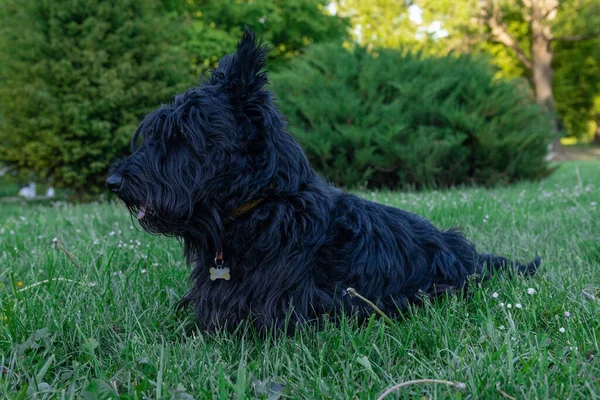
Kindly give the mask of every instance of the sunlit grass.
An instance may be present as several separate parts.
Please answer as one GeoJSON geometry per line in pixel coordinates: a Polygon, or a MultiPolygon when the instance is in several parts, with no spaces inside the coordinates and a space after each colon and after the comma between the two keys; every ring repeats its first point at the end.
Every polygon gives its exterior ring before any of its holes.
{"type": "Polygon", "coordinates": [[[448,386],[432,384],[412,385],[398,392],[401,398],[501,398],[504,393],[515,398],[593,398],[598,396],[600,305],[581,294],[585,288],[592,294],[600,285],[600,162],[565,163],[549,180],[489,190],[471,189],[421,193],[365,192],[362,196],[423,215],[441,227],[460,226],[480,249],[527,261],[539,252],[544,260],[538,277],[528,280],[494,279],[467,298],[451,297],[417,308],[391,326],[378,318],[359,328],[351,319],[317,332],[311,329],[291,337],[261,338],[249,330],[234,336],[223,333],[208,335],[193,329],[191,314],[175,315],[174,306],[190,285],[178,242],[148,235],[135,226],[125,209],[114,204],[71,205],[57,202],[54,206],[0,205],[0,397],[78,398],[86,388],[90,396],[120,394],[135,398],[223,398],[266,397],[279,394],[289,398],[374,398],[391,385],[412,379],[431,378],[465,383],[467,389],[461,393],[448,386]],[[58,247],[59,243],[73,256],[74,264],[58,247]]]}

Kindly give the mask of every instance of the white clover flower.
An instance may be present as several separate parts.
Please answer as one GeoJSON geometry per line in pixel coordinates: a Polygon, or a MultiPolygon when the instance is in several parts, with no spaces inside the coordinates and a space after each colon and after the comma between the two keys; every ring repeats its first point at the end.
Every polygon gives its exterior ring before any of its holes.
{"type": "Polygon", "coordinates": [[[559,328],[559,330],[560,333],[565,333],[566,331],[567,330],[563,327],[559,328]]]}
{"type": "Polygon", "coordinates": [[[533,288],[528,288],[527,291],[528,294],[531,295],[535,294],[537,291],[533,288]]]}
{"type": "Polygon", "coordinates": [[[498,304],[501,306],[499,307],[503,307],[506,305],[502,302],[498,304]]]}
{"type": "Polygon", "coordinates": [[[147,269],[142,269],[141,272],[142,274],[146,274],[147,273],[147,269]]]}
{"type": "Polygon", "coordinates": [[[114,230],[113,232],[112,230],[109,234],[109,236],[114,236],[115,234],[114,230]]]}
{"type": "Polygon", "coordinates": [[[565,318],[569,318],[570,317],[570,313],[567,311],[565,311],[563,315],[564,315],[565,318]]]}
{"type": "Polygon", "coordinates": [[[516,308],[521,309],[522,309],[522,304],[518,303],[516,303],[515,306],[516,308]]]}
{"type": "Polygon", "coordinates": [[[496,292],[495,291],[492,295],[492,298],[497,299],[499,296],[500,295],[496,292]]]}
{"type": "Polygon", "coordinates": [[[58,240],[55,236],[52,240],[53,243],[57,243],[58,241],[58,240]]]}
{"type": "Polygon", "coordinates": [[[504,330],[505,329],[504,325],[500,325],[499,328],[500,330],[504,330]]]}
{"type": "Polygon", "coordinates": [[[505,306],[510,309],[511,307],[512,309],[512,305],[513,304],[509,303],[505,306]]]}

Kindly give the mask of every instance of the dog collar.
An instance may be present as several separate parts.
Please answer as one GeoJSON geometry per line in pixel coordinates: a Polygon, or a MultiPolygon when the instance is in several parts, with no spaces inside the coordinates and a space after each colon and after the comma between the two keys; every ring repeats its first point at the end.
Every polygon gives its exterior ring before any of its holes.
{"type": "MultiPolygon", "coordinates": [[[[226,225],[232,222],[236,218],[246,213],[258,205],[265,200],[266,196],[263,196],[245,203],[233,210],[227,219],[223,220],[223,225],[226,225]]],[[[272,189],[274,188],[274,184],[270,184],[268,188],[272,189]]]]}
{"type": "MultiPolygon", "coordinates": [[[[224,267],[224,260],[222,242],[222,238],[219,238],[220,244],[219,242],[214,261],[214,267],[209,268],[210,278],[213,282],[218,279],[230,280],[230,270],[228,267],[224,267]]],[[[265,200],[265,197],[261,197],[243,204],[232,211],[232,212],[228,219],[223,220],[223,225],[226,225],[230,223],[236,218],[246,213],[257,206],[265,200]]],[[[273,186],[271,183],[270,187],[272,190],[273,186]]]]}
{"type": "Polygon", "coordinates": [[[246,203],[245,203],[233,210],[229,218],[229,219],[223,221],[224,225],[230,223],[234,219],[244,214],[252,209],[258,205],[265,200],[265,197],[261,197],[246,203]]]}

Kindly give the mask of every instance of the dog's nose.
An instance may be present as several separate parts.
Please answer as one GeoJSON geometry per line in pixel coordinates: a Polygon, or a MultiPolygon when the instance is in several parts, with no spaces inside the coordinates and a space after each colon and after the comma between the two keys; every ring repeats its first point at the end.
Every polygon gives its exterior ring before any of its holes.
{"type": "Polygon", "coordinates": [[[123,181],[123,177],[117,174],[112,174],[107,178],[106,183],[106,187],[112,191],[114,192],[120,189],[122,185],[123,181]]]}

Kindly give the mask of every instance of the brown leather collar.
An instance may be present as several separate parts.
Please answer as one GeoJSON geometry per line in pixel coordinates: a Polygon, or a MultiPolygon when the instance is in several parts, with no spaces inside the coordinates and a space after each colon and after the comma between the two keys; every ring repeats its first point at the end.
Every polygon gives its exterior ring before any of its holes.
{"type": "MultiPolygon", "coordinates": [[[[223,222],[224,225],[231,223],[234,219],[246,213],[257,206],[264,201],[266,197],[260,197],[245,203],[241,205],[232,211],[228,219],[225,219],[223,222]]],[[[268,186],[272,189],[274,186],[272,184],[268,186]]]]}
{"type": "Polygon", "coordinates": [[[255,207],[265,200],[265,198],[261,197],[243,204],[237,208],[232,211],[231,216],[234,218],[241,216],[255,207]]]}

